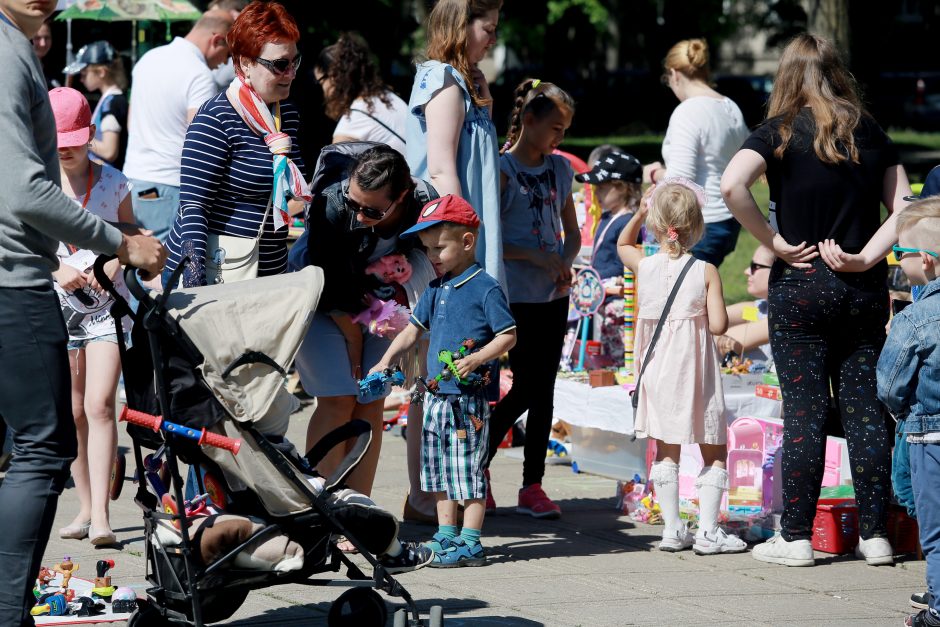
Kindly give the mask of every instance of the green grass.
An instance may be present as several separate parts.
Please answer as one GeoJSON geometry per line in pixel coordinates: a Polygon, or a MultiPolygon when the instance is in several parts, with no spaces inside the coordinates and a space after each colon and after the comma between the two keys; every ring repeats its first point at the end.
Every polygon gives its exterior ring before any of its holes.
{"type": "MultiPolygon", "coordinates": [[[[747,282],[744,271],[750,263],[754,251],[758,247],[759,243],[747,230],[742,228],[734,251],[726,257],[719,269],[726,303],[730,304],[746,300],[753,300],[747,292],[747,282]]],[[[769,188],[765,183],[757,182],[752,188],[752,192],[758,205],[766,214],[769,201],[769,188]]]]}

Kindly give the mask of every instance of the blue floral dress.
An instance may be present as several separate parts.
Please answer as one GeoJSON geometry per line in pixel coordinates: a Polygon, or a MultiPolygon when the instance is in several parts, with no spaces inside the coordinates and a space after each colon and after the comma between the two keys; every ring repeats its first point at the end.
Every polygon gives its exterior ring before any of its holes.
{"type": "Polygon", "coordinates": [[[457,148],[457,173],[464,198],[473,206],[480,218],[483,226],[477,250],[477,258],[486,271],[506,288],[502,259],[499,181],[499,153],[496,129],[490,117],[488,107],[478,107],[474,105],[463,76],[452,66],[433,59],[418,65],[415,79],[409,102],[409,115],[406,121],[406,157],[413,176],[429,181],[427,146],[427,124],[424,112],[425,105],[444,87],[446,78],[449,74],[464,93],[465,117],[457,148]]]}

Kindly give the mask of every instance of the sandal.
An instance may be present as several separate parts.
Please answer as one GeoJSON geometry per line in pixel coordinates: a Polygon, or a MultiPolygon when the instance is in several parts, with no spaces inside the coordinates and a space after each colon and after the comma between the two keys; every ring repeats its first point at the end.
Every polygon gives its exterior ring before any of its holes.
{"type": "Polygon", "coordinates": [[[336,539],[336,546],[338,550],[346,554],[351,555],[359,554],[359,550],[344,536],[338,536],[336,539]]]}
{"type": "Polygon", "coordinates": [[[92,522],[88,521],[83,523],[74,523],[60,529],[59,530],[59,535],[61,539],[72,539],[81,540],[88,537],[90,529],[91,523],[92,522]]]}

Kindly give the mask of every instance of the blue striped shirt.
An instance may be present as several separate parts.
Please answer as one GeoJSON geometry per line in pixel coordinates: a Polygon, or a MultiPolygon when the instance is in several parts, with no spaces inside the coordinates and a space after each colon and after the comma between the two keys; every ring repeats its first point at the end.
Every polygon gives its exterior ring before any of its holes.
{"type": "MultiPolygon", "coordinates": [[[[273,156],[261,137],[251,131],[222,92],[202,105],[188,129],[184,143],[181,164],[180,208],[167,243],[168,257],[164,277],[174,270],[180,262],[183,242],[192,240],[196,277],[186,271],[183,278],[184,286],[204,285],[207,232],[255,239],[257,235],[273,188],[273,156]]],[[[284,273],[287,267],[287,227],[273,230],[273,207],[264,225],[259,248],[259,277],[284,273]]],[[[291,136],[292,146],[290,157],[306,177],[297,139],[299,120],[297,108],[282,102],[282,131],[291,136]]]]}

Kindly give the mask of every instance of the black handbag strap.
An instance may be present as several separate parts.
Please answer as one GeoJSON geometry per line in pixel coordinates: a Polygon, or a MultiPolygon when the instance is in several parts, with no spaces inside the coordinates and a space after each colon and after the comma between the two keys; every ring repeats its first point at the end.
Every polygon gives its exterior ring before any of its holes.
{"type": "Polygon", "coordinates": [[[660,335],[666,319],[681,285],[686,275],[696,260],[696,257],[690,257],[678,276],[664,306],[662,314],[658,322],[646,354],[639,374],[636,380],[634,390],[634,397],[639,387],[641,379],[647,367],[654,348],[660,335]]]}
{"type": "Polygon", "coordinates": [[[375,116],[362,109],[354,108],[350,107],[350,111],[353,111],[361,113],[372,119],[387,130],[392,134],[398,139],[404,143],[406,141],[403,137],[390,127],[375,116]]]}

